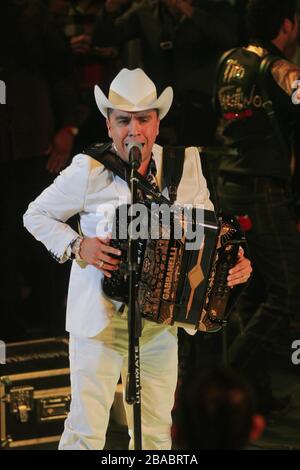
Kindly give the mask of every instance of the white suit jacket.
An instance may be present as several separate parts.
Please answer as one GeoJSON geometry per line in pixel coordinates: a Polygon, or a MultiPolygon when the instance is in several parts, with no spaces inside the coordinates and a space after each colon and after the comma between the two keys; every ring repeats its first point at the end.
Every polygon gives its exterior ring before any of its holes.
{"type": "MultiPolygon", "coordinates": [[[[59,263],[67,260],[66,251],[68,246],[79,235],[66,222],[73,214],[80,213],[81,227],[84,235],[88,237],[100,236],[102,230],[107,224],[107,218],[111,219],[111,215],[107,209],[107,204],[116,206],[122,203],[130,202],[130,193],[127,183],[104,167],[101,163],[85,154],[79,154],[73,158],[71,165],[62,172],[49,187],[42,192],[29,206],[24,216],[24,225],[35,238],[43,243],[59,263]]],[[[106,327],[119,304],[110,300],[104,296],[101,287],[103,273],[91,265],[87,265],[84,269],[74,260],[70,276],[67,306],[66,328],[71,334],[88,337],[93,337],[106,327]]],[[[202,205],[207,209],[213,209],[205,179],[202,173],[198,151],[194,146],[186,149],[182,178],[178,188],[177,201],[182,204],[202,205]]],[[[157,178],[160,185],[162,181],[162,147],[155,144],[153,148],[153,155],[157,168],[157,178]]],[[[166,188],[162,194],[168,195],[166,188]]]]}

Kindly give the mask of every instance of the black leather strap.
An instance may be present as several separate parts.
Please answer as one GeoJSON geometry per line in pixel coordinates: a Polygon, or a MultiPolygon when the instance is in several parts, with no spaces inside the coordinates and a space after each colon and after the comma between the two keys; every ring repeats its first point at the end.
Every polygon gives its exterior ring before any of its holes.
{"type": "Polygon", "coordinates": [[[182,177],[184,161],[185,153],[185,148],[178,146],[179,147],[171,146],[165,146],[163,150],[163,176],[166,186],[168,189],[170,201],[172,205],[176,200],[177,198],[177,190],[182,177]]]}
{"type": "MultiPolygon", "coordinates": [[[[185,151],[184,147],[165,146],[163,150],[163,177],[169,192],[169,196],[171,204],[175,202],[177,195],[177,190],[182,176],[183,170],[185,151]]],[[[89,155],[104,165],[107,169],[111,171],[128,183],[131,169],[129,164],[120,158],[118,156],[112,149],[112,143],[109,142],[104,144],[94,144],[85,149],[82,153],[89,155]]],[[[153,188],[146,178],[139,174],[137,176],[142,187],[143,187],[153,193],[153,188]]],[[[161,192],[157,195],[161,196],[161,192]]]]}
{"type": "MultiPolygon", "coordinates": [[[[108,169],[128,183],[130,175],[131,169],[130,165],[119,157],[112,149],[112,144],[111,142],[104,144],[94,144],[89,147],[82,152],[92,157],[104,165],[108,169]]],[[[151,185],[146,178],[139,174],[137,174],[137,177],[142,186],[150,191],[154,191],[151,185]]]]}

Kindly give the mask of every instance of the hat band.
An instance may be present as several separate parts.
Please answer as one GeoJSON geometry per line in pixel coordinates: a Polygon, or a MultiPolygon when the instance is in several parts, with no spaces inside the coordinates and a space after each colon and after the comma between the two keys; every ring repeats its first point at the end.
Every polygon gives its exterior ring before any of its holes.
{"type": "Polygon", "coordinates": [[[123,108],[121,107],[126,107],[126,109],[135,108],[141,108],[150,106],[153,102],[154,105],[157,99],[157,96],[155,91],[151,93],[139,101],[134,103],[128,100],[124,97],[112,90],[111,91],[110,89],[108,98],[112,105],[121,109],[123,108]]]}

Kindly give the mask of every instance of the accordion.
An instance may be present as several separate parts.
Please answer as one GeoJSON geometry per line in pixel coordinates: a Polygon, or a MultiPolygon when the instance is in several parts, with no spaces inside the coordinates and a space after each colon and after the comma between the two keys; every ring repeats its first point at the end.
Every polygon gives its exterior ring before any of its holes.
{"type": "MultiPolygon", "coordinates": [[[[148,224],[149,218],[141,223],[144,236],[137,237],[138,253],[137,271],[138,275],[138,285],[137,308],[143,317],[160,324],[181,326],[207,332],[219,331],[226,316],[226,310],[231,290],[227,284],[228,271],[236,264],[239,247],[245,240],[236,219],[230,217],[217,219],[214,212],[193,207],[189,216],[190,231],[182,230],[181,236],[174,236],[174,229],[170,229],[179,217],[174,213],[167,225],[161,212],[157,219],[158,236],[152,238],[148,224]]],[[[127,267],[128,241],[126,229],[132,220],[128,213],[129,205],[116,208],[111,244],[122,252],[119,270],[112,272],[111,278],[104,277],[102,286],[104,294],[110,298],[128,304],[129,280],[127,267]]]]}

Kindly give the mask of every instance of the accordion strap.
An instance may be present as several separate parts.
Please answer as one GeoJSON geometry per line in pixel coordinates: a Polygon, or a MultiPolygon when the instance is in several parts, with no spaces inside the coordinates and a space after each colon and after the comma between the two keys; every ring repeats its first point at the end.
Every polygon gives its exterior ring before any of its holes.
{"type": "Polygon", "coordinates": [[[92,145],[85,149],[82,153],[86,154],[92,157],[104,165],[108,169],[127,182],[128,182],[127,170],[129,169],[129,165],[128,165],[117,156],[111,149],[111,142],[107,142],[109,143],[101,144],[97,143],[92,145]]]}
{"type": "Polygon", "coordinates": [[[182,176],[185,153],[185,147],[179,146],[165,146],[163,150],[163,176],[166,186],[168,189],[170,202],[172,204],[176,201],[177,197],[177,190],[182,176]]]}
{"type": "MultiPolygon", "coordinates": [[[[185,148],[183,147],[165,146],[163,150],[163,177],[169,192],[169,198],[172,205],[177,197],[177,190],[182,176],[185,152],[185,148]]],[[[130,165],[117,156],[111,149],[111,142],[103,144],[94,144],[90,146],[82,152],[94,158],[105,166],[106,168],[114,173],[128,183],[130,174],[130,165]]],[[[139,174],[137,176],[141,185],[151,193],[153,189],[151,185],[146,178],[139,174]]]]}
{"type": "MultiPolygon", "coordinates": [[[[107,169],[111,171],[129,184],[129,180],[131,168],[129,164],[120,158],[111,148],[111,142],[104,144],[94,144],[87,148],[82,153],[86,154],[92,157],[104,165],[107,169]]],[[[136,175],[142,187],[149,191],[150,193],[153,192],[153,188],[146,178],[139,174],[136,175]]],[[[160,194],[157,195],[160,196],[160,194]]]]}

